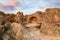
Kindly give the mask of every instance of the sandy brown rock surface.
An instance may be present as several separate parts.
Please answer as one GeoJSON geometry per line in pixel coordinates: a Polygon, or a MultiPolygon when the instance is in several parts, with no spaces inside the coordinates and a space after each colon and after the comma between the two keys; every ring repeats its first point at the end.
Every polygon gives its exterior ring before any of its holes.
{"type": "Polygon", "coordinates": [[[0,40],[60,40],[60,9],[58,8],[48,8],[48,10],[47,8],[45,12],[38,11],[33,14],[29,15],[23,15],[23,13],[21,12],[17,12],[17,14],[5,14],[4,12],[0,12],[0,40]]]}

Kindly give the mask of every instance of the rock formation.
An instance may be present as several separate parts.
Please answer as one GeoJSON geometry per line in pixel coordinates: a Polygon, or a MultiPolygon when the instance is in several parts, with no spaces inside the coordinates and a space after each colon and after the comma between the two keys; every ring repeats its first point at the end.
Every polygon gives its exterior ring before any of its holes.
{"type": "Polygon", "coordinates": [[[17,12],[17,13],[14,19],[15,21],[15,22],[19,23],[23,23],[23,13],[21,12],[17,12]]]}
{"type": "Polygon", "coordinates": [[[10,15],[6,15],[6,19],[11,22],[14,22],[15,15],[13,14],[8,14],[10,15]]]}
{"type": "Polygon", "coordinates": [[[45,12],[47,13],[47,17],[49,21],[47,22],[51,21],[49,22],[59,22],[60,20],[59,16],[60,18],[59,14],[60,16],[60,9],[58,8],[49,8],[48,10],[47,8],[45,12]]]}
{"type": "Polygon", "coordinates": [[[0,12],[0,40],[60,40],[60,9],[58,8],[49,8],[45,10],[45,12],[38,11],[33,14],[29,15],[23,15],[23,12],[17,12],[17,14],[5,14],[4,12],[0,12]]]}

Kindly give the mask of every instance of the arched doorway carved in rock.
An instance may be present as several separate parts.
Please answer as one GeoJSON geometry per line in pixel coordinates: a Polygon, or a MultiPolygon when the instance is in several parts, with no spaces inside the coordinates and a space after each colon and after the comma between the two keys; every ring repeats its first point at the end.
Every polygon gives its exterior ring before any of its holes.
{"type": "Polygon", "coordinates": [[[37,17],[30,17],[30,23],[36,23],[38,21],[37,17]]]}

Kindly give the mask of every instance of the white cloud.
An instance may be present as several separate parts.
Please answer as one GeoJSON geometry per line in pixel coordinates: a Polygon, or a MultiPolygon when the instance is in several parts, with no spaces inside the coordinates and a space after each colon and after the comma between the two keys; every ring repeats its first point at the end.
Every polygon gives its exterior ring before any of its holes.
{"type": "Polygon", "coordinates": [[[1,2],[0,6],[0,10],[5,12],[8,13],[16,13],[18,11],[23,11],[25,15],[26,14],[30,14],[38,10],[40,10],[44,11],[44,9],[54,7],[60,8],[60,1],[59,3],[60,0],[0,0],[0,4],[1,2]]]}

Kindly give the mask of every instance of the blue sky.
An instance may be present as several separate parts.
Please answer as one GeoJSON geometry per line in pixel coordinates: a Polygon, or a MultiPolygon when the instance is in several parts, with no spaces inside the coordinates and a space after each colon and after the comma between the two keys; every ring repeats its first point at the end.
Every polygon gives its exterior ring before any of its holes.
{"type": "Polygon", "coordinates": [[[40,10],[43,11],[47,8],[60,8],[60,0],[0,0],[0,11],[4,11],[6,13],[15,13],[19,11],[21,11],[25,14],[30,14],[40,10]]]}

